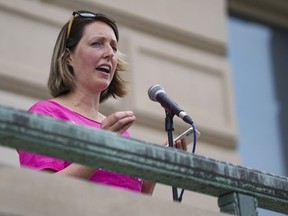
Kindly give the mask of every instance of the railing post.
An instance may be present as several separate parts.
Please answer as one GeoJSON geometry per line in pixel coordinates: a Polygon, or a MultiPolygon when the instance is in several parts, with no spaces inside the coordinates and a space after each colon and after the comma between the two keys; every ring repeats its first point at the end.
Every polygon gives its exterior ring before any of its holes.
{"type": "Polygon", "coordinates": [[[220,207],[220,211],[224,213],[228,213],[239,216],[258,216],[258,212],[257,210],[258,204],[257,199],[253,197],[248,195],[235,192],[231,192],[231,193],[224,194],[219,196],[218,199],[218,206],[220,207]]]}

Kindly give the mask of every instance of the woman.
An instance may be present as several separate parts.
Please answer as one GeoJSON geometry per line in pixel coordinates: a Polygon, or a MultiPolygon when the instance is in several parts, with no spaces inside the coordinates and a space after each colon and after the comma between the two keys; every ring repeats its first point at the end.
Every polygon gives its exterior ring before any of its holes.
{"type": "MultiPolygon", "coordinates": [[[[51,116],[55,118],[91,127],[105,129],[129,137],[127,130],[135,121],[135,117],[132,111],[128,111],[116,112],[106,117],[99,112],[99,106],[101,102],[107,99],[111,96],[115,98],[125,96],[127,92],[126,84],[120,76],[120,72],[125,71],[125,64],[118,49],[119,34],[115,21],[108,17],[102,14],[97,14],[87,11],[77,11],[72,14],[70,21],[64,25],[58,36],[55,46],[51,63],[51,67],[48,82],[48,87],[53,99],[38,102],[31,107],[28,111],[51,116]]],[[[31,167],[38,170],[48,170],[58,175],[72,176],[104,184],[144,193],[152,194],[156,183],[122,175],[105,170],[92,168],[75,163],[71,163],[53,158],[25,152],[19,150],[19,156],[21,165],[31,167]]],[[[187,150],[186,142],[180,141],[176,143],[176,147],[187,150]]]]}

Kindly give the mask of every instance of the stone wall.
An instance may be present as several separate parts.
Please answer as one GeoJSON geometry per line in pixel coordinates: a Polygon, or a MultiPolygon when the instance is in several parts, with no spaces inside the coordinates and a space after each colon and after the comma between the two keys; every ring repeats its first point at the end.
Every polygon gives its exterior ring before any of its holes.
{"type": "MultiPolygon", "coordinates": [[[[150,101],[147,95],[148,88],[154,84],[161,84],[169,96],[175,100],[193,119],[201,135],[197,143],[196,154],[203,155],[235,163],[240,163],[236,149],[237,136],[235,122],[233,90],[229,65],[226,55],[227,49],[226,2],[222,0],[194,0],[172,1],[149,0],[145,1],[104,0],[82,1],[72,0],[68,1],[60,0],[56,1],[24,0],[0,0],[0,22],[1,30],[0,51],[0,96],[1,104],[8,105],[26,110],[37,100],[49,98],[46,85],[52,51],[58,33],[61,27],[70,17],[73,10],[85,9],[104,12],[115,18],[119,26],[120,32],[120,50],[126,54],[130,68],[126,76],[129,82],[130,94],[122,100],[111,100],[101,106],[104,114],[119,110],[133,110],[137,117],[137,121],[130,131],[132,137],[160,144],[166,140],[166,133],[164,129],[164,122],[165,114],[163,108],[157,103],[150,101]]],[[[217,202],[216,198],[208,197],[191,192],[185,192],[183,203],[218,212],[217,202]]],[[[0,148],[0,161],[15,166],[19,166],[15,150],[0,148]]],[[[171,188],[158,184],[153,197],[164,200],[172,200],[171,188]]],[[[175,117],[175,136],[186,129],[187,125],[175,117]]]]}

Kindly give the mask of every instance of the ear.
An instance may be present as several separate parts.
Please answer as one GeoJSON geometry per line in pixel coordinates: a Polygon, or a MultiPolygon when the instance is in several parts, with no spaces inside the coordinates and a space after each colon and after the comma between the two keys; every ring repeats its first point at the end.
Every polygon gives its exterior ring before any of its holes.
{"type": "Polygon", "coordinates": [[[67,65],[72,67],[73,64],[72,63],[71,53],[70,49],[66,48],[65,51],[65,57],[67,65]]]}

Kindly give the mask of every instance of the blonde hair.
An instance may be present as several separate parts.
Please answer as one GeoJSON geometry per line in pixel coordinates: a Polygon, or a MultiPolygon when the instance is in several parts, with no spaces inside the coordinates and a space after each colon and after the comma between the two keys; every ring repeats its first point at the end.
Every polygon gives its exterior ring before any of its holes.
{"type": "MultiPolygon", "coordinates": [[[[64,25],[59,34],[55,45],[51,61],[50,72],[48,80],[48,88],[50,93],[53,97],[57,97],[71,92],[75,90],[75,79],[72,67],[67,64],[67,49],[74,50],[79,42],[83,35],[84,29],[87,25],[93,22],[100,21],[105,23],[109,25],[113,30],[118,42],[119,38],[118,29],[115,22],[110,18],[102,14],[98,14],[95,18],[85,18],[78,16],[74,18],[71,30],[68,39],[67,38],[68,22],[64,25]]],[[[115,73],[113,78],[108,88],[101,93],[100,102],[104,101],[110,97],[122,97],[126,95],[128,91],[127,84],[125,80],[120,76],[120,72],[127,71],[127,64],[122,53],[117,50],[117,57],[118,61],[115,73]]]]}

